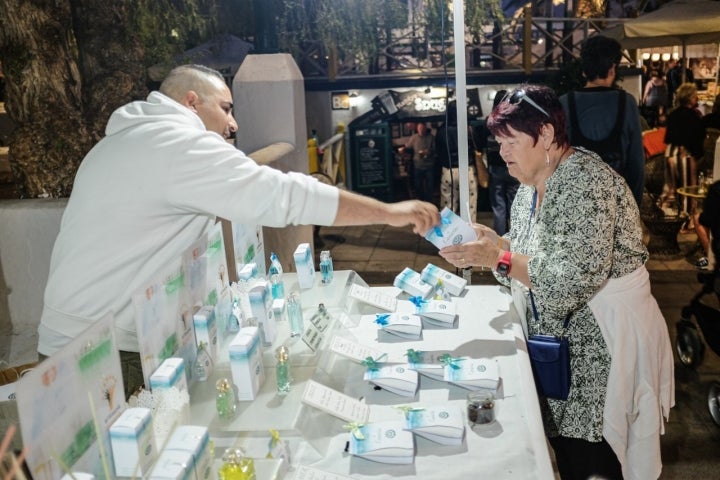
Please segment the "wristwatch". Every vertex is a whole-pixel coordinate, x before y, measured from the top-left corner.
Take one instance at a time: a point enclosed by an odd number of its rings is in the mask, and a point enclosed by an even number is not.
[[[511,260],[512,254],[509,250],[505,250],[501,258],[495,268],[496,272],[501,276],[506,277],[510,274],[511,268]]]

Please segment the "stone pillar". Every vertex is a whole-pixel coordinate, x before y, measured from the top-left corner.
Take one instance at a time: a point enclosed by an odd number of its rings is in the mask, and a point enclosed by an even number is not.
[[[270,165],[283,171],[294,171],[308,173],[306,113],[305,112],[304,81],[299,69],[290,54],[263,54],[246,56],[233,81],[234,112],[238,126],[236,141],[237,147],[247,154],[277,142],[286,142],[296,146],[292,152]],[[272,251],[277,253],[286,271],[295,271],[292,254],[299,243],[309,243],[313,246],[312,226],[291,226],[283,228],[263,228],[263,235],[266,265],[269,265],[269,256]]]

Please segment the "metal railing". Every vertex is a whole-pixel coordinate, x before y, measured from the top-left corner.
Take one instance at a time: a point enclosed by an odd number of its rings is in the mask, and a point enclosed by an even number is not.
[[[466,34],[465,49],[467,71],[490,70],[524,70],[528,75],[531,71],[555,69],[579,55],[581,43],[590,36],[605,29],[623,22],[628,19],[589,18],[533,17],[527,7],[523,14],[506,22],[486,25],[483,36]],[[351,57],[341,62],[336,54],[327,54],[319,42],[310,44],[298,55],[297,62],[306,77],[323,77],[332,78],[391,73],[419,74],[436,71],[446,68],[454,68],[455,62],[452,54],[453,38],[449,37],[441,41],[428,41],[413,28],[402,31],[396,31],[374,60],[372,68],[361,70],[359,60]],[[626,56],[629,61],[634,60]]]

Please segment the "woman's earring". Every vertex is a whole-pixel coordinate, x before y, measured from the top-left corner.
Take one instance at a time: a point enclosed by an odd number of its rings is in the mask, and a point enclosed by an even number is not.
[[[548,150],[546,150],[546,154],[545,165],[548,166],[550,165],[550,160],[548,152]]]

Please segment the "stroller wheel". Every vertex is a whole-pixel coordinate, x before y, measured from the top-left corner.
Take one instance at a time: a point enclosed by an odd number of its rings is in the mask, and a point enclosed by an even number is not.
[[[690,367],[695,367],[702,362],[704,354],[704,345],[696,326],[688,320],[683,319],[677,323],[676,328],[677,328],[676,349],[679,359],[683,365]]]
[[[710,387],[708,393],[708,407],[711,415],[716,425],[720,427],[720,383],[716,382],[713,382]]]

